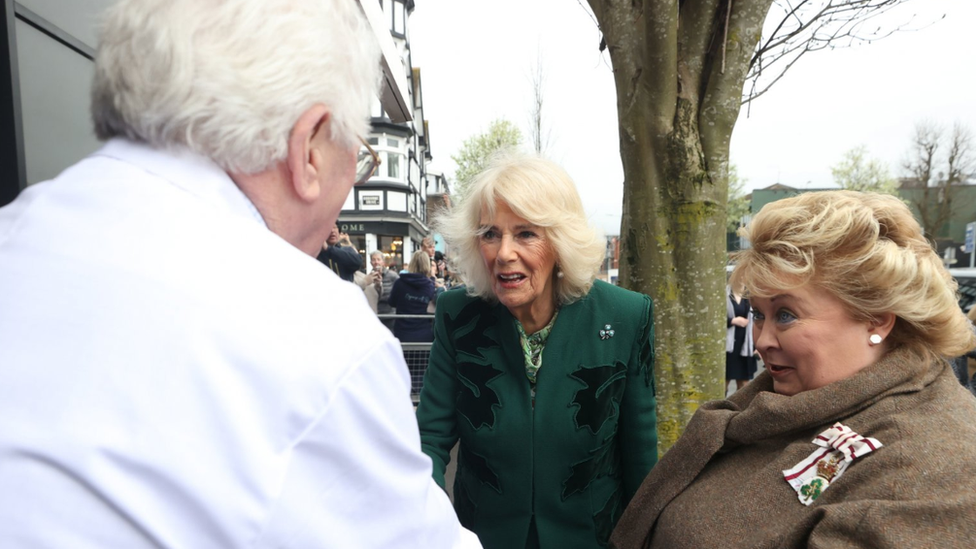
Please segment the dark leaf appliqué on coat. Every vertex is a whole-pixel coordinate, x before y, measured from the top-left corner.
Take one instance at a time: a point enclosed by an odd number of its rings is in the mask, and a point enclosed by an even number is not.
[[[625,388],[626,368],[622,363],[611,366],[602,366],[591,368],[579,368],[569,376],[582,382],[586,386],[575,393],[572,404],[578,407],[575,414],[576,429],[588,428],[591,433],[595,434],[603,427],[604,423],[618,413],[617,409]]]
[[[614,527],[620,517],[621,511],[620,507],[621,505],[620,490],[619,485],[617,489],[613,492],[602,509],[593,515],[593,519],[596,530],[597,540],[601,547],[606,547],[608,543]]]
[[[617,474],[619,461],[618,446],[614,437],[608,437],[607,441],[600,447],[593,451],[591,457],[572,466],[571,474],[564,483],[562,497],[563,501],[575,493],[585,492],[591,482],[599,478]]]
[[[498,493],[502,493],[499,477],[490,467],[486,458],[460,446],[459,451],[459,463],[462,463],[464,468],[469,470],[483,483],[491,487]]]
[[[487,383],[503,373],[488,364],[478,364],[468,361],[459,360],[457,365],[458,375],[462,382],[457,404],[458,413],[465,417],[475,430],[484,427],[493,428],[495,421],[494,406],[500,406],[498,395]],[[497,320],[491,312],[490,306],[482,300],[476,300],[462,309],[454,319],[454,323],[461,331],[474,322],[473,328],[463,335],[456,338],[455,347],[458,354],[464,353],[471,356],[476,356],[487,360],[482,351],[499,347],[499,343],[488,335],[489,329],[495,326]]]
[[[486,384],[503,373],[487,365],[482,365],[469,362],[462,362],[457,364],[458,376],[463,378],[457,404],[457,411],[467,419],[475,430],[485,426],[491,429],[494,425],[495,419],[493,406],[499,405],[499,400],[496,392]]]

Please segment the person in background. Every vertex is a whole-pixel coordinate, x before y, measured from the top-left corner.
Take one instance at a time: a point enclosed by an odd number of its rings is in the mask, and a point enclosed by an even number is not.
[[[727,288],[727,327],[726,350],[726,385],[730,380],[735,380],[737,390],[742,389],[745,385],[755,374],[757,370],[757,361],[754,355],[753,332],[753,317],[749,301],[730,288]]]
[[[428,308],[434,302],[436,290],[434,284],[430,278],[431,268],[429,257],[425,252],[413,254],[409,264],[409,272],[400,275],[398,280],[393,284],[388,304],[396,309],[396,315],[423,315],[428,314]],[[421,318],[398,318],[394,324],[393,335],[402,342],[432,342],[433,334],[430,320]]]
[[[847,191],[809,192],[767,204],[740,233],[752,247],[736,254],[730,285],[751,300],[756,345],[766,370],[730,398],[701,405],[682,435],[647,477],[613,534],[612,545],[618,549],[727,547],[731,548],[904,547],[970,548],[976,535],[976,400],[958,383],[943,356],[956,356],[976,345],[976,337],[957,303],[956,285],[905,204],[895,196]]]
[[[342,279],[349,282],[354,282],[354,276],[361,266],[361,257],[345,233],[341,233],[337,223],[335,224],[317,256],[318,260],[328,267]]]
[[[50,180],[30,186],[0,212],[0,534],[0,548],[400,548],[479,547],[476,538],[460,526],[445,494],[431,479],[431,461],[421,453],[401,348],[366,306],[359,289],[326,272],[315,259],[353,185],[370,178],[378,159],[361,141],[380,80],[379,48],[357,2],[350,0],[125,0],[113,3],[103,18],[94,65],[91,113],[102,148]]]
[[[453,270],[450,258],[445,258],[445,262],[446,278],[445,277],[446,286],[450,289],[462,286],[463,282],[460,278],[458,274]]]
[[[432,237],[428,236],[423,239],[421,244],[421,248],[428,256],[430,261],[433,262],[435,255],[435,243]]]
[[[371,283],[367,274],[358,270],[354,274],[354,283],[362,289],[371,310],[375,313],[377,312],[379,296],[379,290],[375,285]]]
[[[442,252],[437,251],[434,255],[434,258],[431,263],[431,279],[434,283],[435,287],[435,299],[448,288],[447,283],[445,279],[446,271],[444,267],[444,258]],[[433,313],[434,309],[430,307],[429,312]]]
[[[391,314],[395,312],[394,308],[390,305],[389,300],[394,283],[399,279],[399,275],[393,270],[386,267],[385,256],[381,250],[374,250],[370,255],[370,263],[373,270],[366,276],[367,281],[378,295],[376,312],[380,314]],[[392,330],[394,321],[386,319],[382,321],[388,328]]]
[[[447,278],[446,263],[445,258],[443,253],[437,250],[434,255],[433,261],[434,267],[434,276],[438,278],[445,279]]]
[[[449,244],[467,288],[447,291],[438,298],[434,340],[418,408],[423,448],[434,461],[434,477],[442,486],[452,447],[459,443],[453,501],[462,523],[477,533],[485,548],[502,549],[533,547],[564,549],[604,547],[615,522],[657,458],[655,401],[653,379],[653,319],[651,298],[595,280],[605,255],[605,241],[592,229],[572,179],[554,163],[537,158],[517,155],[498,158],[472,182],[466,199],[441,219],[439,230]]]

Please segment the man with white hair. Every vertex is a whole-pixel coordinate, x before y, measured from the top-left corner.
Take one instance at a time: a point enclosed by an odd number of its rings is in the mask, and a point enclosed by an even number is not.
[[[92,117],[103,148],[50,181],[33,186],[0,211],[0,522],[0,547],[232,548],[237,547],[478,547],[476,537],[459,527],[446,495],[431,480],[431,461],[422,454],[410,399],[410,381],[398,344],[371,313],[359,288],[345,283],[315,260],[354,182],[367,180],[376,163],[375,152],[360,149],[370,102],[378,83],[378,50],[355,0],[122,0],[109,9],[101,31],[93,84]]]
[[[379,250],[374,250],[370,255],[370,262],[372,269],[371,273],[367,277],[367,281],[372,284],[376,289],[378,294],[377,305],[377,313],[382,314],[391,314],[395,312],[389,303],[389,297],[393,286],[399,276],[394,270],[387,268],[385,254]]]

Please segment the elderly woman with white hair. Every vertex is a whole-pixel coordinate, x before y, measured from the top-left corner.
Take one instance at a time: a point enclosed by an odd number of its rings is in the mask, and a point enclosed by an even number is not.
[[[434,477],[442,486],[451,448],[460,443],[453,502],[463,525],[476,532],[485,548],[592,548],[605,546],[609,534],[633,493],[657,460],[653,366],[653,320],[651,298],[595,280],[605,254],[605,243],[589,225],[576,189],[568,175],[555,164],[535,157],[511,156],[499,158],[473,181],[459,205],[441,220],[440,231],[454,252],[454,264],[467,285],[440,295],[435,320],[435,337],[418,410],[423,449],[434,461]]]

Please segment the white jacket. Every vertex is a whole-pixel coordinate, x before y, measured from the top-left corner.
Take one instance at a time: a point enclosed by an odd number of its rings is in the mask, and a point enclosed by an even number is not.
[[[223,171],[207,159],[188,153],[166,153],[116,139],[52,181],[33,186],[0,212],[0,547],[140,548],[327,547],[448,547],[478,542],[459,526],[446,495],[431,480],[431,461],[420,452],[418,431],[410,399],[410,380],[398,343],[368,308],[362,292],[268,230],[256,209]]]

